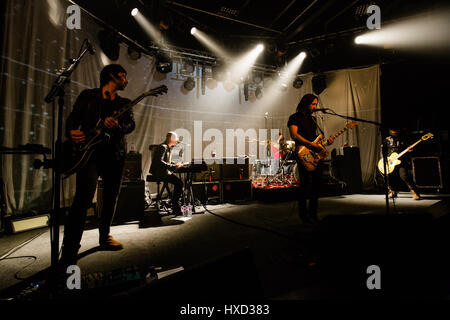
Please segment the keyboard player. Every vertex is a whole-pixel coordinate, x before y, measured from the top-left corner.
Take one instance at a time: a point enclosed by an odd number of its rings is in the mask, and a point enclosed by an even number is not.
[[[176,215],[181,215],[180,199],[183,191],[183,181],[173,173],[178,169],[182,167],[182,163],[175,164],[171,162],[171,154],[173,147],[179,143],[178,136],[175,132],[168,132],[165,141],[153,150],[151,167],[150,168],[150,172],[154,177],[159,178],[163,181],[174,185],[172,200],[172,213]]]

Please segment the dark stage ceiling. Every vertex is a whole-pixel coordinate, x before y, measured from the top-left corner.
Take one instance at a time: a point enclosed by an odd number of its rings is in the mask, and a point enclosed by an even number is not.
[[[168,43],[178,47],[207,52],[208,50],[189,33],[194,25],[232,52],[238,54],[256,43],[263,42],[266,48],[264,54],[259,58],[258,63],[275,66],[303,51],[307,52],[310,59],[305,60],[304,71],[321,71],[345,67],[356,66],[380,62],[388,53],[373,49],[361,48],[355,49],[354,38],[358,33],[367,31],[366,22],[368,15],[365,10],[371,3],[380,6],[382,24],[402,18],[425,13],[443,6],[444,1],[438,0],[425,1],[391,0],[366,1],[362,0],[282,0],[272,1],[250,0],[218,0],[214,1],[194,0],[178,0],[174,1],[164,0],[75,0],[75,2],[105,23],[145,47],[152,44],[151,40],[130,14],[131,10],[136,7],[154,25],[162,31]]]

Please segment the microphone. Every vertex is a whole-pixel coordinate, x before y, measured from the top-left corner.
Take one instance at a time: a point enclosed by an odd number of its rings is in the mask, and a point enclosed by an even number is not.
[[[322,112],[330,109],[328,108],[318,108],[320,109],[316,109],[312,111],[312,113],[317,112]]]
[[[93,55],[95,54],[95,50],[93,46],[86,37],[86,42],[87,48],[90,54]]]

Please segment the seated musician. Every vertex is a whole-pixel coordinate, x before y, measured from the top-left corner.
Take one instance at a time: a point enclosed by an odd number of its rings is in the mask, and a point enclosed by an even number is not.
[[[171,152],[173,148],[178,142],[178,135],[174,132],[167,133],[165,141],[158,146],[153,152],[152,157],[152,161],[150,169],[150,173],[157,178],[161,178],[162,181],[167,182],[173,184],[174,188],[172,200],[172,208],[173,214],[177,215],[181,215],[181,210],[179,202],[182,194],[183,186],[182,180],[173,173],[174,170],[181,167],[182,163],[175,164],[171,163]]]

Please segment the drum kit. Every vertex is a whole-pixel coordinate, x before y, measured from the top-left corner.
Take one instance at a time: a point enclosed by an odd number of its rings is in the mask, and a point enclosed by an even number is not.
[[[252,180],[255,187],[278,186],[290,186],[298,184],[298,171],[295,153],[295,141],[286,141],[282,140],[278,143],[274,143],[269,141],[257,141],[268,146],[273,146],[272,151],[273,149],[272,155],[267,160],[256,160],[252,172]]]

